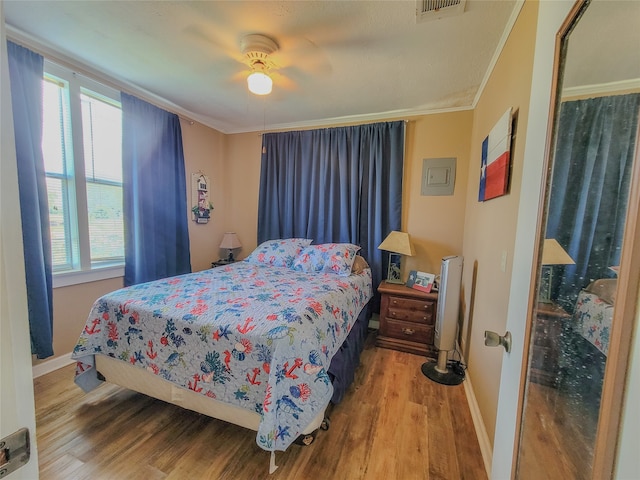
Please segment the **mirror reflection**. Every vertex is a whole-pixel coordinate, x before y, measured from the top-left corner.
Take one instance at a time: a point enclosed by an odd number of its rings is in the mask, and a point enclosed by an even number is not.
[[[561,87],[560,104],[555,122],[555,144],[551,158],[550,187],[546,209],[546,224],[538,286],[538,302],[533,315],[529,361],[517,475],[521,479],[560,478],[591,478],[593,457],[611,325],[616,302],[617,280],[637,136],[640,107],[640,30],[636,27],[640,14],[640,2],[594,0],[565,39],[564,70],[559,78]]]

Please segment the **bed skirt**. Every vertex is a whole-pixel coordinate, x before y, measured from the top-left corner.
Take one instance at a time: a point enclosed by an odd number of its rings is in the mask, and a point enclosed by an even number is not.
[[[368,326],[371,315],[370,301],[362,310],[345,341],[333,357],[329,366],[328,373],[332,381],[334,391],[331,399],[331,403],[336,404],[340,403],[354,379],[355,372],[360,362],[360,356],[365,344],[368,331]]]

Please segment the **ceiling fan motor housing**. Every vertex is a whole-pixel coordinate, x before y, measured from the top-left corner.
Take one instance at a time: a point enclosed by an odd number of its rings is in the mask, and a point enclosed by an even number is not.
[[[240,44],[242,52],[249,66],[255,68],[262,70],[269,68],[272,66],[268,59],[269,55],[278,50],[278,45],[273,39],[261,34],[249,34],[242,39]]]

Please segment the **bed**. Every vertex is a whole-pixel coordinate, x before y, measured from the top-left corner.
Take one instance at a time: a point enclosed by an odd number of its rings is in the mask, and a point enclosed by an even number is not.
[[[579,292],[572,318],[572,327],[566,340],[561,362],[564,371],[561,388],[572,394],[578,395],[583,399],[584,403],[592,406],[595,413],[599,411],[605,367],[609,346],[609,339],[615,302],[615,295],[617,283],[617,279],[599,279],[592,282]]]
[[[574,314],[575,325],[574,329],[577,333],[606,357],[608,350],[611,325],[615,301],[616,279],[600,279],[593,282],[579,293]]]
[[[355,259],[358,247],[350,244],[310,245],[310,240],[289,239],[267,242],[258,247],[246,260],[208,270],[137,285],[118,290],[102,297],[95,302],[72,355],[76,362],[76,383],[88,392],[105,380],[178,405],[255,430],[257,444],[266,451],[284,451],[300,435],[317,429],[323,421],[324,412],[330,401],[339,402],[352,379],[366,335],[369,315],[368,303],[372,295],[371,271],[366,264]]]

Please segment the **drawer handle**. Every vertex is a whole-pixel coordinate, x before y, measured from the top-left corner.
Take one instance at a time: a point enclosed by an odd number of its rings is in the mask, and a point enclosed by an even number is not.
[[[405,335],[413,335],[415,332],[415,330],[407,328],[403,328],[402,331]]]
[[[392,302],[395,306],[396,305],[398,304],[397,300],[393,300]]]

